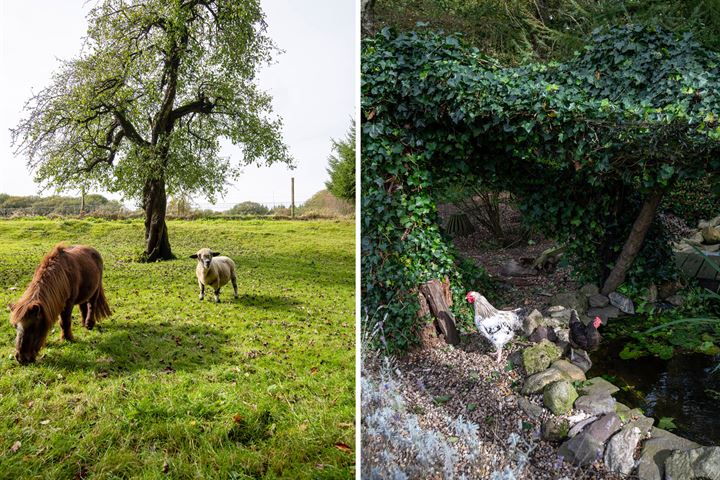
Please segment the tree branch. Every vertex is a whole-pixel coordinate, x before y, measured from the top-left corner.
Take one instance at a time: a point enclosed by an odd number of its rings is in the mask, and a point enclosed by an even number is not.
[[[208,114],[213,112],[213,108],[217,105],[201,94],[200,98],[194,101],[178,107],[171,112],[170,117],[170,122],[173,123],[179,119],[191,113],[199,113]]]

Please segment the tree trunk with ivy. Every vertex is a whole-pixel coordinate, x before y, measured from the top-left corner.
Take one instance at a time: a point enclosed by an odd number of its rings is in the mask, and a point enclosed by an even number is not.
[[[642,246],[647,233],[651,225],[665,192],[664,190],[659,190],[650,194],[645,200],[640,211],[633,224],[631,231],[615,264],[609,275],[604,282],[601,292],[603,295],[607,295],[615,290],[625,279],[627,272],[631,266]]]

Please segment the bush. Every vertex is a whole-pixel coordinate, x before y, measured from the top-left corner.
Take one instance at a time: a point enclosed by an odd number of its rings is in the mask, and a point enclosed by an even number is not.
[[[235,215],[257,215],[262,216],[270,214],[270,209],[263,205],[259,203],[250,201],[245,201],[234,206],[225,213]]]
[[[296,214],[305,216],[312,215],[319,217],[329,217],[348,216],[353,215],[355,211],[354,204],[348,202],[335,196],[327,190],[321,190],[315,194],[302,205],[297,208]]]

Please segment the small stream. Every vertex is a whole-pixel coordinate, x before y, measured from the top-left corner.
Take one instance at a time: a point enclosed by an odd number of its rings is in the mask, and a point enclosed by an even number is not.
[[[613,396],[618,400],[632,408],[642,408],[644,415],[654,417],[657,423],[661,417],[672,417],[677,428],[672,432],[703,445],[720,445],[720,370],[713,373],[713,369],[720,363],[720,356],[711,356],[700,354],[678,355],[669,360],[650,357],[628,360],[620,359],[619,354],[625,342],[616,340],[611,342],[603,341],[599,350],[590,354],[593,365],[587,375],[588,379],[595,376],[611,376],[610,381],[622,389]]]

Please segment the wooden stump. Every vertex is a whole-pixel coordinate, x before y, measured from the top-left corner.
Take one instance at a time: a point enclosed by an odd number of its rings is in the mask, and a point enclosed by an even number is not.
[[[420,286],[420,293],[429,308],[429,312],[434,316],[437,326],[444,336],[447,344],[457,345],[460,341],[453,314],[449,310],[448,299],[451,303],[451,298],[448,279],[445,279],[445,283],[438,280],[432,280]],[[421,300],[421,309],[424,304]]]

